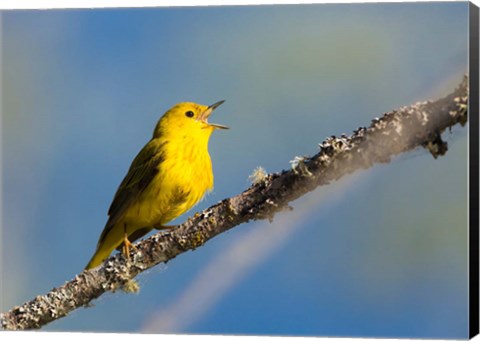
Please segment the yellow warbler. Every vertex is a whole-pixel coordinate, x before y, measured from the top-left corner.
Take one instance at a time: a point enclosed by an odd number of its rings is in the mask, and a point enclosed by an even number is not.
[[[85,269],[90,269],[102,263],[114,249],[124,246],[124,251],[128,256],[128,248],[132,242],[154,229],[164,229],[170,227],[163,225],[184,213],[201,200],[205,193],[213,188],[213,177],[211,161],[208,151],[208,140],[215,129],[229,129],[225,126],[209,123],[208,119],[213,110],[225,101],[220,101],[208,106],[192,103],[180,103],[174,106],[161,117],[154,130],[151,140],[146,144],[133,161],[127,174],[118,188],[108,212],[109,218],[98,242],[96,251]]]

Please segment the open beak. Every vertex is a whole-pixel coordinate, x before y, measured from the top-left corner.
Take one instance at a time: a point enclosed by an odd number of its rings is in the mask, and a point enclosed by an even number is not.
[[[229,129],[229,127],[223,125],[212,123],[208,123],[208,119],[212,112],[219,106],[223,103],[225,102],[225,100],[221,100],[209,106],[208,107],[201,115],[199,118],[201,120],[209,125],[209,126],[220,129]]]

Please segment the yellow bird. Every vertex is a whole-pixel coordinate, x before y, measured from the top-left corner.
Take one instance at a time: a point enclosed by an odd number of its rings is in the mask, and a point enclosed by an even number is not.
[[[123,245],[124,251],[128,257],[128,249],[132,242],[140,238],[154,229],[171,228],[165,224],[183,214],[203,198],[206,192],[213,188],[213,176],[211,160],[208,150],[208,142],[213,131],[217,129],[229,129],[224,125],[208,123],[208,119],[214,109],[224,102],[223,100],[209,106],[186,102],[177,104],[167,111],[159,120],[154,130],[152,138],[142,149],[132,162],[127,174],[118,188],[108,212],[109,218],[99,239],[95,253],[87,265],[86,269],[94,268],[103,262],[113,251]]]

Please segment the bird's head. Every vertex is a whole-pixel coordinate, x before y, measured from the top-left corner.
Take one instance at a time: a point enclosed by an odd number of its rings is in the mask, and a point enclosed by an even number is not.
[[[154,132],[154,137],[164,134],[182,134],[194,136],[196,135],[209,137],[214,130],[219,129],[229,129],[228,127],[220,124],[210,123],[209,124],[208,119],[214,110],[224,102],[223,100],[208,106],[190,102],[186,102],[178,103],[170,109],[162,116],[157,125]]]

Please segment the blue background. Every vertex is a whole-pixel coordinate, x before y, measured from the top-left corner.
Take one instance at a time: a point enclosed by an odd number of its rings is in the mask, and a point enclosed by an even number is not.
[[[350,132],[386,111],[421,100],[436,99],[452,91],[467,71],[468,3],[342,4],[188,8],[2,11],[2,137],[3,151],[2,312],[64,283],[82,270],[94,250],[113,194],[139,149],[147,142],[160,115],[178,101],[192,101],[207,104],[226,99],[210,121],[229,125],[232,130],[216,132],[209,143],[215,176],[215,190],[191,211],[174,222],[183,222],[187,216],[249,187],[249,176],[258,165],[270,172],[284,170],[295,156],[317,153],[317,146],[326,136]],[[447,155],[436,160],[425,150],[417,150],[314,191],[293,203],[294,212],[279,214],[271,224],[262,222],[243,225],[139,277],[140,294],[109,293],[93,303],[95,307],[79,310],[47,326],[44,330],[350,336],[430,338],[467,338],[468,323],[467,248],[467,128],[456,127],[443,135],[450,145]]]

